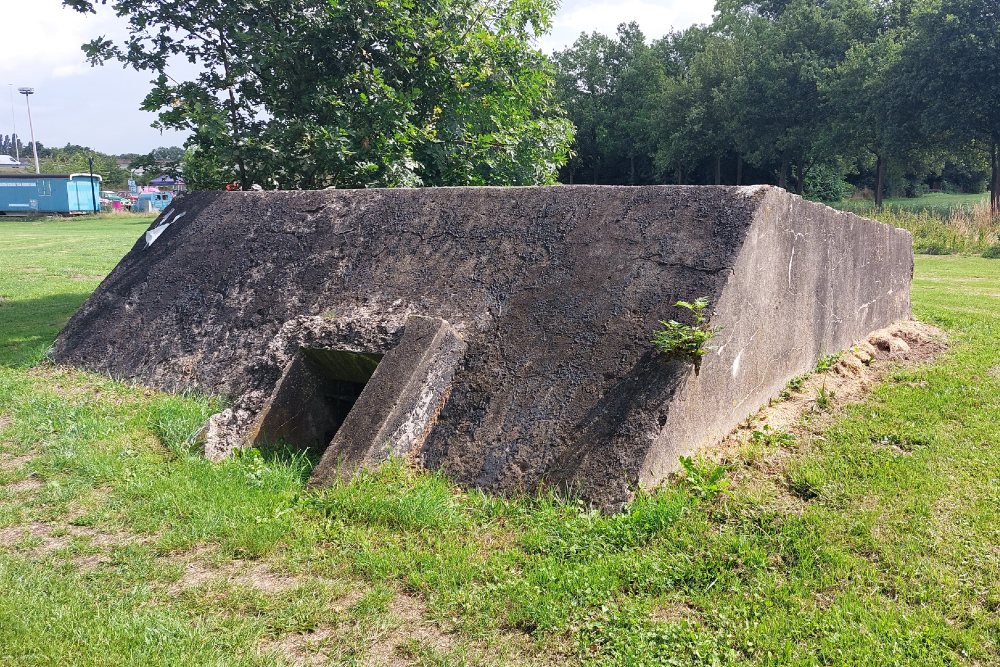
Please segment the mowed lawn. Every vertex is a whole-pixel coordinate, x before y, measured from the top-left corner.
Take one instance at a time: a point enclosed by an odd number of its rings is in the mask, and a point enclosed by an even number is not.
[[[996,665],[1000,655],[1000,260],[918,256],[914,286],[915,315],[948,331],[952,345],[934,364],[892,372],[865,403],[848,407],[812,437],[755,448],[728,464],[732,484],[720,492],[681,478],[615,516],[602,516],[571,501],[542,496],[506,501],[461,491],[434,474],[414,472],[396,461],[347,485],[319,492],[304,489],[311,461],[293,453],[250,452],[219,464],[206,463],[186,442],[219,402],[208,397],[167,395],[47,363],[43,353],[67,318],[144,230],[145,221],[0,222],[0,665],[563,664],[631,665]]]
[[[976,208],[989,205],[989,193],[972,194],[935,192],[912,198],[886,198],[882,204],[890,211],[918,213],[925,211],[938,217],[947,218],[949,214],[956,210],[969,212]],[[870,213],[874,205],[872,201],[845,200],[836,207],[846,210],[866,213]]]

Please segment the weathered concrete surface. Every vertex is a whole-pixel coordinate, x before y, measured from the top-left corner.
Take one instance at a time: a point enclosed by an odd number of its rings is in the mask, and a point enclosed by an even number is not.
[[[436,390],[412,435],[402,451],[427,466],[443,470],[461,483],[506,492],[549,484],[570,488],[605,506],[625,500],[637,485],[653,486],[675,467],[679,455],[716,440],[773,395],[791,376],[812,368],[818,355],[841,349],[870,331],[908,317],[912,257],[909,233],[802,200],[774,187],[561,187],[548,188],[474,188],[260,193],[198,193],[185,196],[153,224],[172,223],[149,248],[142,238],[70,322],[55,344],[56,359],[168,389],[197,389],[234,396],[233,408],[213,417],[206,431],[206,453],[218,457],[247,441],[286,370],[304,347],[384,356],[374,375],[401,378],[370,393],[387,401],[379,415],[349,414],[332,441],[341,443],[327,459],[369,464],[395,449],[376,443],[425,386]],[[691,364],[656,353],[649,341],[660,319],[684,317],[672,303],[703,296],[712,301],[711,324],[719,329],[697,374]],[[448,362],[423,364],[409,353],[390,354],[404,340],[410,315],[446,321],[462,345],[439,351]]]

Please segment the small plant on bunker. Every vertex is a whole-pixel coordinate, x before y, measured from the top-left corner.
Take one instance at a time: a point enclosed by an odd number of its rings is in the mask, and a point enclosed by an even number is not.
[[[661,353],[672,356],[678,356],[686,358],[698,365],[702,357],[707,354],[706,344],[713,336],[715,332],[707,323],[706,311],[709,305],[707,296],[690,301],[677,301],[674,306],[691,312],[695,324],[684,324],[674,320],[661,320],[663,329],[655,333],[652,342]]]
[[[685,473],[684,482],[693,495],[702,500],[711,500],[718,496],[729,485],[729,481],[723,478],[727,470],[721,465],[698,461],[689,456],[681,456],[680,461]]]

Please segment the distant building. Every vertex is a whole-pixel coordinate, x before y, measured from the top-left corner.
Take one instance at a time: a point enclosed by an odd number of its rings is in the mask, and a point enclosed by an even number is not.
[[[149,181],[149,185],[153,187],[162,188],[177,191],[183,191],[185,188],[185,182],[183,178],[177,178],[163,174]]]

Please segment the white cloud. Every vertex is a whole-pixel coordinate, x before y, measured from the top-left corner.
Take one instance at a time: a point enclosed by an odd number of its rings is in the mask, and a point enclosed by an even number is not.
[[[0,69],[0,134],[12,133],[15,125],[23,141],[29,141],[26,107],[23,97],[16,95],[16,87],[29,86],[35,89],[31,104],[36,139],[44,144],[56,147],[68,143],[86,145],[105,152],[146,152],[157,146],[183,144],[184,134],[170,132],[161,134],[149,126],[157,116],[139,109],[148,88],[149,74],[123,69],[115,63],[95,68],[89,65],[81,48],[83,43],[103,35],[120,41],[126,34],[125,23],[105,7],[95,14],[82,14],[63,6],[61,0],[0,0],[0,25],[17,27],[5,31]],[[11,110],[9,96],[11,90],[15,91],[15,101]]]
[[[541,40],[541,46],[546,51],[558,50],[569,46],[583,32],[589,33],[595,31],[613,35],[619,23],[637,22],[646,36],[651,39],[660,37],[673,29],[681,30],[697,23],[707,23],[712,19],[715,0],[565,0],[555,19],[553,32]]]
[[[42,74],[52,74],[57,71],[67,71],[68,67],[83,67],[85,62],[81,44],[98,35],[111,32],[122,34],[121,25],[107,11],[99,15],[83,15],[62,6],[61,0],[0,0],[2,23],[7,26],[16,26],[16,30],[6,30],[4,37],[4,55],[0,62],[0,77],[7,79]]]

